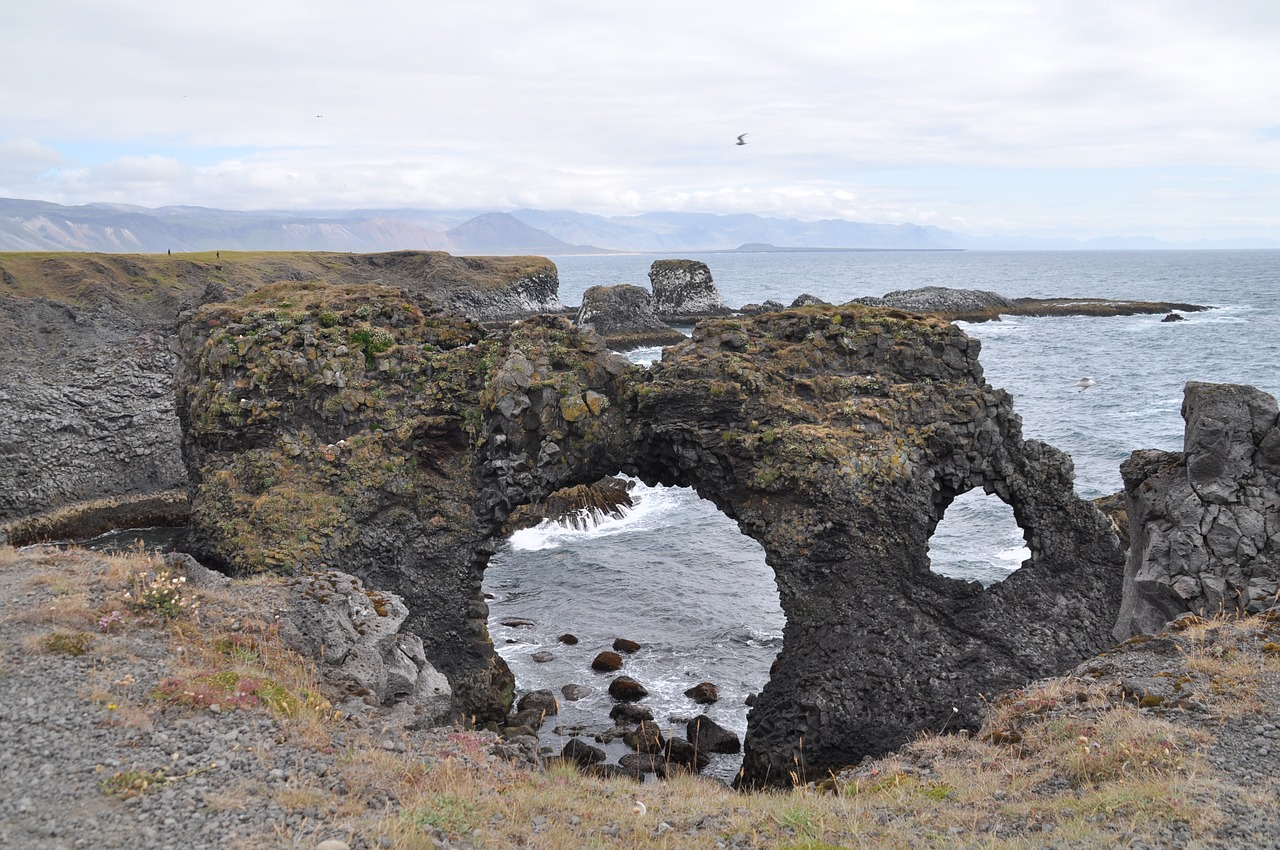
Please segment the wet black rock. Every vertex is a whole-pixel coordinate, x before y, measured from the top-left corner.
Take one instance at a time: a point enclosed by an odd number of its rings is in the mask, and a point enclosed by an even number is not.
[[[686,738],[701,753],[723,753],[730,754],[740,752],[741,744],[737,735],[721,726],[705,714],[688,721],[686,728]]]
[[[569,701],[578,701],[588,696],[593,692],[590,688],[580,685],[571,683],[565,685],[561,688],[561,692],[565,699]]]
[[[557,715],[559,708],[558,702],[552,692],[544,689],[531,692],[521,697],[517,704],[518,710],[522,712],[530,710],[540,711],[546,716]]]
[[[678,765],[688,767],[696,771],[700,771],[710,764],[710,758],[707,753],[696,748],[694,744],[679,738],[670,738],[664,743],[663,754],[668,764]]]
[[[602,651],[596,655],[591,664],[592,669],[601,672],[614,672],[622,668],[623,664],[623,660],[618,653],[610,651]]]
[[[632,702],[640,700],[648,696],[648,691],[640,682],[629,676],[621,676],[614,679],[609,686],[609,695],[621,702]]]
[[[640,753],[657,753],[662,749],[664,742],[664,737],[658,724],[651,720],[642,720],[635,728],[628,731],[623,737],[624,742],[632,749]]]
[[[566,760],[582,766],[603,762],[606,757],[606,753],[603,749],[590,745],[575,737],[569,740],[562,749],[561,757]]]
[[[630,703],[621,703],[614,706],[610,711],[609,717],[617,723],[634,723],[653,719],[653,715],[650,709]]]

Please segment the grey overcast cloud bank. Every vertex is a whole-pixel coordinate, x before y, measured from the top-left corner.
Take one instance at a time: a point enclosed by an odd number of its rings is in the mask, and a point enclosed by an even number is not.
[[[572,209],[605,215],[685,211],[926,224],[972,233],[1041,236],[1151,235],[1174,240],[1280,237],[1280,4],[1274,0],[1005,0],[877,0],[608,3],[573,0],[471,0],[467,2],[200,0],[177,4],[155,0],[46,0],[0,7],[0,196],[77,204],[199,205],[238,209]]]

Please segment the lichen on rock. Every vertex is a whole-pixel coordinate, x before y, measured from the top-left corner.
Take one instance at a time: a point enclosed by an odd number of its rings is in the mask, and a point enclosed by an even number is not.
[[[507,717],[514,683],[489,641],[480,584],[485,566],[513,510],[620,471],[654,484],[694,486],[763,546],[775,573],[787,625],[777,669],[750,713],[742,783],[789,785],[798,765],[810,776],[886,750],[943,721],[975,726],[982,696],[1066,669],[1104,646],[1115,619],[1123,559],[1108,519],[1073,493],[1071,459],[1041,442],[1024,441],[1009,396],[984,382],[976,342],[946,321],[856,305],[810,307],[749,318],[706,320],[647,371],[610,352],[595,333],[555,317],[535,317],[488,336],[474,323],[424,311],[397,291],[378,286],[319,291],[295,284],[231,304],[205,307],[181,328],[183,444],[193,486],[190,543],[202,558],[239,571],[339,569],[403,597],[428,660],[449,677],[457,713],[484,721]],[[979,486],[1009,502],[1032,550],[1029,565],[993,589],[930,573],[927,540],[954,496]]]

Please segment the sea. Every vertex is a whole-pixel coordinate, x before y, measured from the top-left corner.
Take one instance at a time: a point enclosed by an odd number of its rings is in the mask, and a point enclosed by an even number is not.
[[[803,293],[837,304],[862,296],[927,286],[990,290],[1011,297],[1077,297],[1184,302],[1212,306],[1210,311],[1185,313],[1184,322],[1162,322],[1163,316],[1013,318],[961,326],[982,344],[981,360],[988,383],[1011,393],[1026,437],[1046,441],[1073,457],[1078,495],[1090,499],[1120,490],[1119,464],[1138,448],[1182,449],[1182,391],[1187,380],[1249,384],[1280,397],[1280,251],[1194,251],[1016,252],[938,251],[797,252],[579,256],[556,257],[562,302],[576,305],[588,286],[627,283],[648,286],[648,269],[655,259],[689,258],[706,263],[726,304],[732,307],[773,299],[787,305]],[[609,741],[611,699],[606,690],[612,675],[592,671],[591,660],[621,636],[641,644],[620,671],[640,681],[650,693],[641,703],[670,734],[682,735],[686,721],[702,713],[741,736],[747,727],[748,699],[762,688],[782,641],[784,622],[773,575],[761,547],[712,505],[687,488],[648,487],[636,481],[630,512],[585,528],[550,521],[512,535],[492,558],[484,579],[494,645],[516,675],[518,695],[546,688],[560,696],[560,711],[541,731],[543,747],[556,752],[574,735],[605,748],[613,758],[626,751],[620,741]],[[932,570],[991,586],[1017,570],[1029,553],[1008,506],[976,490],[955,499],[929,543]],[[684,692],[702,681],[716,685],[720,700],[709,706],[696,705]],[[737,772],[741,757],[717,755],[707,772],[727,781]],[[634,362],[648,364],[662,355],[659,348],[626,352]],[[588,690],[587,697],[570,701],[560,691],[571,683]],[[1074,385],[1085,375],[1097,383],[1083,392]]]

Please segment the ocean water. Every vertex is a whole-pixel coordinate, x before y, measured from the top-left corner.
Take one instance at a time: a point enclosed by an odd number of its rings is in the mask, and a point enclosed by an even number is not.
[[[1090,297],[1187,302],[1214,306],[1181,322],[1161,323],[1162,316],[1023,318],[963,326],[981,345],[986,381],[1011,393],[1026,436],[1042,439],[1073,456],[1078,494],[1090,498],[1120,490],[1119,464],[1136,448],[1181,449],[1183,385],[1189,380],[1250,384],[1280,396],[1280,251],[1171,251],[1167,252],[890,252],[679,255],[705,261],[729,306],[772,299],[788,304],[803,292],[837,304],[860,296],[931,285],[992,290],[1011,297]],[[543,744],[558,748],[578,729],[590,735],[609,729],[608,675],[591,671],[590,660],[619,636],[644,645],[622,669],[651,690],[644,704],[661,724],[680,735],[685,721],[703,711],[682,693],[703,680],[717,684],[721,699],[704,712],[741,736],[746,730],[746,697],[762,688],[781,642],[783,623],[772,572],[759,546],[692,490],[636,485],[636,507],[627,517],[580,531],[548,523],[516,534],[499,549],[485,575],[495,645],[516,674],[518,693],[575,683],[593,691],[579,702],[561,701],[561,713],[543,729]],[[995,497],[972,491],[953,502],[930,543],[930,559],[938,572],[991,584],[1015,571],[1027,554],[1010,510]],[[647,284],[651,261],[675,255],[556,257],[564,304],[576,304],[585,288],[599,284]],[[719,756],[709,772],[728,779],[737,770],[739,759]],[[1083,393],[1072,387],[1085,374],[1098,383]],[[639,363],[660,355],[657,349],[629,353]],[[580,640],[571,647],[556,640],[567,632]],[[615,758],[626,749],[618,742],[606,747]],[[551,652],[553,661],[533,661],[539,651]]]

